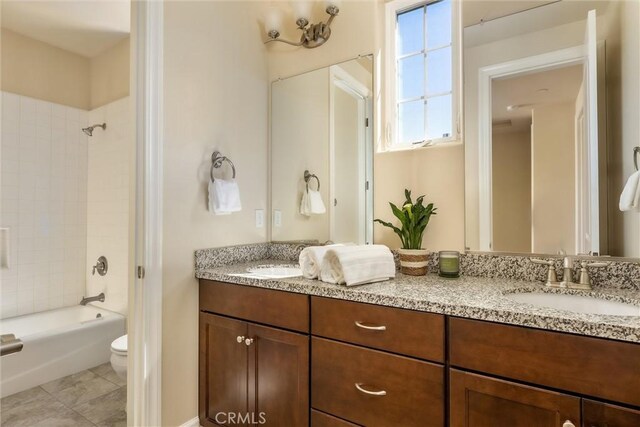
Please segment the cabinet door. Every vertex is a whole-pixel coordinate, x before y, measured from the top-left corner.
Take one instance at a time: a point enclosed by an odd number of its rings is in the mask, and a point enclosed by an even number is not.
[[[285,426],[296,427],[309,425],[309,340],[308,336],[263,326],[249,324],[248,335],[253,341],[249,346],[249,410],[254,416],[256,420],[265,421],[262,425],[278,427]]]
[[[583,402],[583,427],[635,427],[640,426],[640,411],[630,409],[585,399]]]
[[[200,312],[199,341],[199,410],[200,422],[204,427],[228,423],[229,416],[236,418],[239,414],[246,415],[248,408],[247,386],[248,382],[247,370],[248,356],[247,346],[244,341],[238,343],[238,337],[247,337],[247,323],[240,321]]]
[[[450,427],[477,427],[498,426],[521,427],[545,427],[580,426],[580,399],[576,397],[460,371],[450,369]],[[565,424],[568,420],[572,424]]]

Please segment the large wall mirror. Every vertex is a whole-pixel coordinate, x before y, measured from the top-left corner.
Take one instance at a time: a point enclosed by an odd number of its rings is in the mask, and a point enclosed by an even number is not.
[[[343,243],[349,242],[363,244],[372,242],[373,195],[372,162],[373,151],[372,118],[373,56],[368,55],[291,77],[274,81],[271,90],[271,202],[272,217],[271,236],[273,241],[313,240]]]
[[[471,250],[519,253],[580,254],[627,256],[637,253],[637,242],[640,237],[638,213],[620,213],[618,202],[622,185],[633,170],[633,146],[637,145],[638,101],[628,97],[638,97],[637,69],[624,61],[625,49],[638,49],[638,32],[623,26],[625,1],[556,1],[552,2],[534,2],[536,7],[491,20],[465,23],[464,34],[466,215],[466,247]]]

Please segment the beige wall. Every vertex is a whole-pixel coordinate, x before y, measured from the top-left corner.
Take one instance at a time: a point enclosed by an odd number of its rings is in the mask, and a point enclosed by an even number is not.
[[[493,206],[492,210],[493,218],[493,228],[492,249],[496,251],[531,253],[531,154],[531,132],[528,130],[523,132],[501,133],[494,132],[492,139],[492,166],[493,170],[492,189]]]
[[[111,48],[90,60],[90,107],[93,109],[107,104],[125,97],[129,95],[130,55],[129,39],[128,37]]]
[[[76,54],[19,34],[7,29],[2,29],[1,48],[2,61],[1,70],[2,74],[1,89],[4,91],[86,110],[94,109],[129,95],[129,41],[128,37],[110,49],[91,59]]]
[[[614,256],[640,257],[640,214],[632,212],[621,213],[618,208],[619,198],[626,179],[634,170],[632,154],[634,146],[640,145],[640,80],[637,73],[640,68],[640,3],[636,1],[621,1],[612,3],[611,10],[607,12],[609,20],[610,35],[607,40],[606,50],[607,54],[606,69],[607,76],[608,126],[609,192],[609,236],[610,254]]]
[[[268,79],[266,55],[258,22],[261,15],[261,5],[249,2],[227,2],[174,1],[165,3],[164,20],[164,89],[165,140],[164,147],[163,324],[163,365],[162,392],[163,426],[177,426],[197,416],[198,330],[198,284],[194,277],[194,249],[266,241],[266,228],[255,228],[254,210],[267,208],[267,191]],[[207,211],[206,191],[211,163],[210,156],[216,148],[235,163],[243,208],[241,212],[225,216],[215,216]]]
[[[539,253],[555,254],[563,251],[569,254],[576,253],[575,236],[575,131],[575,103],[564,103],[533,108],[532,133],[532,252]]]
[[[88,110],[90,106],[90,62],[87,58],[27,37],[6,29],[2,29],[1,36],[1,89],[4,91],[77,108]]]

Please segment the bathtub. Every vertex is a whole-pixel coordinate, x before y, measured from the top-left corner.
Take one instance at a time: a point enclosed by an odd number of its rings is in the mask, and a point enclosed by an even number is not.
[[[4,397],[45,383],[49,381],[109,362],[111,353],[110,346],[113,340],[125,334],[125,317],[120,314],[95,307],[78,305],[59,309],[0,320],[0,334],[13,334],[23,342],[22,351],[0,357],[0,397]]]

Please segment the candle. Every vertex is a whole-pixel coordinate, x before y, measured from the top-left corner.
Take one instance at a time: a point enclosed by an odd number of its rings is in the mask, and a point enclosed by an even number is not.
[[[459,255],[460,255],[458,251],[439,251],[439,275],[443,277],[451,278],[455,278],[459,277],[460,272],[459,263]]]

